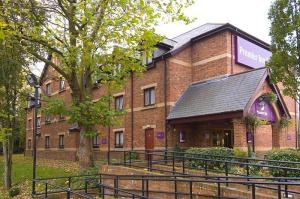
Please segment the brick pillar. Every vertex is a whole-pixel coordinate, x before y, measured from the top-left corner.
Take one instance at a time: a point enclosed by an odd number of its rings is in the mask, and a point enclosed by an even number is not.
[[[243,120],[242,118],[237,118],[239,119],[234,119],[232,120],[233,124],[234,134],[234,148],[237,148],[242,150],[247,151],[246,131],[246,125]]]
[[[272,124],[272,148],[275,149],[280,147],[280,127],[278,123],[274,123],[276,124]]]

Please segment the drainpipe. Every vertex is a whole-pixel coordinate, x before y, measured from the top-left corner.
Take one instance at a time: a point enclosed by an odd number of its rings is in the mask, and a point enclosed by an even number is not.
[[[133,104],[134,104],[133,101],[134,98],[133,97],[134,92],[133,91],[133,73],[131,70],[131,150],[133,150],[134,146],[133,139],[134,141],[134,119]]]
[[[231,74],[233,74],[233,56],[234,58],[233,50],[234,46],[233,39],[234,36],[231,32]]]
[[[168,148],[168,143],[167,126],[167,62],[165,57],[163,57],[164,63],[164,109],[165,125],[165,150],[169,149]]]

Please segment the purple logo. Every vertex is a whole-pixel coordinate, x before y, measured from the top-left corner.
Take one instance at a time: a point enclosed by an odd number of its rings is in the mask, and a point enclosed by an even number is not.
[[[156,136],[158,140],[159,139],[164,139],[164,132],[157,132]]]
[[[261,119],[266,120],[270,122],[275,122],[275,115],[273,111],[273,109],[269,103],[262,97],[258,97],[252,105],[250,111],[250,112]]]
[[[101,143],[102,144],[107,144],[107,138],[102,138]]]
[[[268,61],[272,54],[271,52],[261,47],[246,40],[242,38],[237,36],[236,39],[236,62],[239,64],[245,65],[254,68],[266,67],[265,66],[266,61]]]
[[[287,136],[287,140],[292,140],[292,138],[291,134],[288,134]]]

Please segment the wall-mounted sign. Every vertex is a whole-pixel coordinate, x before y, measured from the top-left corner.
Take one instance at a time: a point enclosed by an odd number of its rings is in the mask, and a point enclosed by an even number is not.
[[[164,132],[157,132],[156,136],[158,140],[159,139],[164,139]]]
[[[287,136],[287,140],[292,140],[292,138],[291,134],[288,134]]]
[[[256,116],[261,119],[271,122],[275,122],[276,118],[273,109],[270,104],[265,98],[261,97],[260,97],[255,100],[255,101],[252,105],[250,111],[250,113]]]
[[[101,140],[101,144],[107,144],[107,138],[102,138]]]
[[[271,56],[272,55],[270,51],[263,48],[244,39],[238,36],[236,38],[236,53],[235,51],[236,58],[236,62],[239,64],[245,65],[250,67],[255,68],[265,67],[266,60],[267,62]]]

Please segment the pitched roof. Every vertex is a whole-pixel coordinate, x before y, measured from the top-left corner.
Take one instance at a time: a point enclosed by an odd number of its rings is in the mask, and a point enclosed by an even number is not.
[[[222,77],[198,83],[191,84],[179,99],[169,114],[167,118],[168,120],[191,117],[208,115],[228,112],[243,111],[245,107],[256,90],[263,77],[267,71],[264,67],[260,69],[254,70],[247,72]]]

